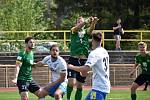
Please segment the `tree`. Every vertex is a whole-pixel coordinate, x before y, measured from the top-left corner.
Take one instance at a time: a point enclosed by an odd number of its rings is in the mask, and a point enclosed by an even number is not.
[[[44,1],[45,0],[6,0],[2,0],[0,7],[0,15],[1,13],[0,22],[1,20],[0,26],[1,30],[8,30],[27,31],[39,30],[43,30],[47,28],[47,22],[45,22],[49,20],[46,19],[45,21],[44,17],[43,12],[45,11],[46,7]]]

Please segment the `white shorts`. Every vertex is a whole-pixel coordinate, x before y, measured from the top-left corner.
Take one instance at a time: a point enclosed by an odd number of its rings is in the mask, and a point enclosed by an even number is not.
[[[114,35],[114,39],[117,40],[121,40],[121,36],[119,35]]]
[[[63,92],[62,96],[63,95],[67,92],[67,82],[61,82],[63,83],[59,83],[49,89],[49,91],[48,91],[50,96],[54,97],[54,95],[56,91],[58,88],[61,89],[62,93]]]

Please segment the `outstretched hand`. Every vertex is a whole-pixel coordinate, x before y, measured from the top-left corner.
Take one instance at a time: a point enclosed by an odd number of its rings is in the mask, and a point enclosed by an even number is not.
[[[36,68],[37,65],[38,64],[34,62],[32,66],[34,68]]]
[[[15,79],[11,80],[11,84],[16,85],[17,83],[17,78],[13,78]]]
[[[96,23],[99,19],[98,17],[97,17],[92,17],[95,19],[92,21]]]

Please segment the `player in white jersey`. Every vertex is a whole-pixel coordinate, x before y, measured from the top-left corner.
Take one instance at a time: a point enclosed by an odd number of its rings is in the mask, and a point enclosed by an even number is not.
[[[107,51],[102,47],[101,48],[101,43],[102,35],[99,31],[98,33],[94,33],[92,36],[92,49],[93,49],[89,55],[87,60],[84,66],[78,67],[74,66],[69,64],[68,67],[68,68],[76,71],[81,72],[81,73],[83,76],[87,76],[89,71],[92,69],[93,73],[92,80],[92,89],[86,97],[85,100],[105,100],[106,94],[108,94],[110,92],[110,88],[109,71],[109,56]]]
[[[55,100],[62,100],[62,96],[66,93],[67,87],[67,66],[66,62],[63,58],[59,56],[59,49],[58,45],[52,45],[52,48],[51,46],[50,51],[51,55],[46,56],[43,60],[36,63],[35,66],[37,66],[48,65],[48,66],[51,71],[51,82],[41,90],[40,95],[40,97],[46,97],[44,96],[49,95],[55,98]],[[44,100],[43,98],[39,100]]]

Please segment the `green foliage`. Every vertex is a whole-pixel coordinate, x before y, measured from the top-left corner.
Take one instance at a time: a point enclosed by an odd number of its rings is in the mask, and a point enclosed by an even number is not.
[[[0,29],[6,31],[10,30],[11,31],[25,31],[42,30],[47,29],[47,24],[44,18],[43,12],[45,11],[46,7],[44,3],[44,0],[9,0],[5,2],[3,2],[0,6],[0,15],[1,13],[0,22],[1,20],[0,27],[1,25]]]
[[[72,26],[74,26],[76,19],[78,16],[82,16],[86,18],[90,16],[96,16],[101,20],[96,24],[96,29],[112,29],[112,25],[116,20],[117,17],[121,17],[122,19],[124,29],[149,29],[150,25],[150,15],[149,0],[136,0],[62,0],[64,1],[58,0],[0,0],[0,30],[3,31],[33,31],[38,30],[36,31],[43,30],[59,30],[61,29],[66,30],[70,30]],[[10,32],[9,34],[4,34],[0,33],[0,39],[3,40],[18,40],[23,39],[27,36],[26,34],[28,33],[13,34],[13,36]],[[48,39],[50,40],[62,38],[63,36],[58,33],[59,34],[47,33],[43,34],[41,33],[35,33],[33,36],[37,39]],[[126,38],[134,38],[138,39],[139,35],[135,35],[131,36],[131,34],[129,35],[125,35]],[[109,45],[105,43],[106,47],[106,48],[113,49],[114,43],[110,43]],[[148,33],[144,38],[149,37]],[[132,49],[132,46],[128,48]],[[135,45],[134,42],[133,45]],[[4,41],[7,42],[9,41]]]

